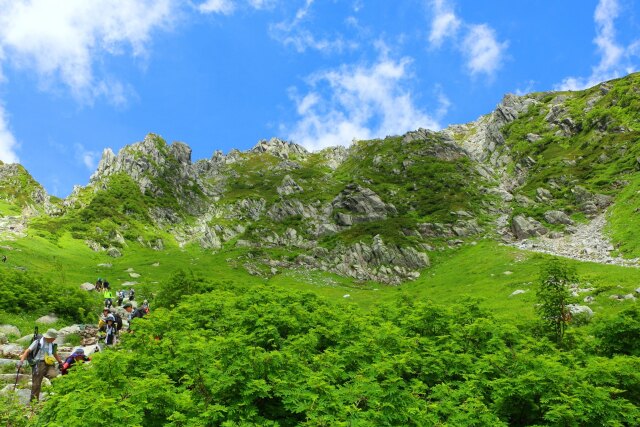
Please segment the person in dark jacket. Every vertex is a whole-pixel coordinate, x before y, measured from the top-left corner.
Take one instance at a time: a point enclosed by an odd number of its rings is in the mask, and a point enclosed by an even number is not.
[[[87,356],[85,354],[84,349],[80,348],[74,351],[69,357],[67,357],[61,367],[61,371],[62,375],[66,375],[68,373],[68,369],[72,367],[76,362],[86,362],[92,360]]]
[[[104,333],[104,342],[107,346],[111,346],[116,344],[116,337],[118,332],[116,323],[115,318],[113,314],[108,314],[106,318],[106,324],[99,331]]]

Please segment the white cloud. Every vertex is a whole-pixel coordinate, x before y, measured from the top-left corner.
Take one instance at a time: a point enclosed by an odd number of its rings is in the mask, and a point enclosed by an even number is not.
[[[209,0],[204,3],[202,3],[198,6],[198,10],[203,13],[215,13],[229,15],[235,10],[235,6],[233,0]]]
[[[18,146],[18,144],[10,129],[4,108],[0,104],[0,160],[6,163],[18,163],[19,159],[15,151]]]
[[[452,4],[447,0],[433,0],[429,2],[432,12],[431,27],[428,40],[431,48],[440,48],[447,39],[451,39],[455,47],[464,57],[466,61],[466,67],[471,75],[484,74],[489,77],[493,77],[504,61],[505,53],[509,43],[498,41],[495,30],[486,24],[473,24],[467,23],[455,14]]]
[[[278,29],[273,27],[271,34],[282,43],[286,46],[292,46],[297,52],[302,53],[309,49],[313,49],[326,53],[341,52],[348,49],[354,49],[358,46],[357,43],[343,40],[341,37],[332,38],[317,38],[309,31],[305,29],[299,29],[293,33],[283,32],[278,35]]]
[[[100,155],[100,153],[94,151],[86,150],[82,144],[75,144],[75,156],[76,160],[83,164],[88,170],[93,171],[96,169]]]
[[[631,58],[638,55],[638,46],[640,46],[640,40],[636,40],[626,47],[620,45],[616,40],[615,20],[619,17],[620,9],[618,0],[600,0],[594,12],[594,21],[596,29],[596,36],[594,40],[597,51],[600,55],[600,62],[593,67],[590,77],[567,77],[554,88],[561,90],[581,90],[595,85],[603,81],[615,78],[632,71],[636,68],[631,62]]]
[[[482,25],[472,25],[469,30],[463,42],[462,47],[463,52],[467,59],[467,67],[472,75],[483,73],[490,76],[492,75],[501,67],[504,55],[504,51],[508,45],[506,42],[501,43],[497,41],[494,30],[483,23]]]
[[[128,51],[135,57],[144,56],[153,31],[170,27],[175,17],[180,0],[140,0],[136,1],[122,0],[67,0],[63,2],[55,0],[0,0],[0,51],[5,54],[0,59],[5,67],[7,63],[20,68],[36,71],[44,87],[59,81],[68,87],[76,98],[88,103],[97,96],[105,96],[118,104],[122,102],[122,85],[104,82],[102,77],[96,78],[93,65],[101,55],[121,55]]]
[[[433,16],[431,24],[431,30],[429,36],[429,42],[432,47],[440,47],[444,40],[448,38],[454,38],[461,24],[461,20],[456,16],[449,4],[442,0],[435,0],[432,2]]]
[[[279,0],[208,0],[197,5],[196,8],[201,14],[211,14],[230,15],[237,11],[248,7],[252,9],[259,10],[272,9]]]
[[[353,139],[365,139],[401,133],[421,127],[439,129],[440,125],[435,119],[417,107],[406,84],[411,77],[410,70],[411,59],[407,58],[396,61],[384,56],[372,65],[346,66],[312,75],[309,81],[312,90],[302,96],[293,90],[292,97],[296,103],[300,120],[290,129],[282,128],[288,134],[288,138],[312,150],[339,145],[349,145]],[[438,114],[445,112],[449,102],[444,95],[440,94],[441,109]]]
[[[263,9],[269,9],[275,6],[277,0],[249,0],[249,4],[252,8],[260,10]]]
[[[289,21],[283,21],[269,25],[269,33],[271,37],[287,46],[293,47],[297,52],[302,53],[310,49],[319,51],[326,54],[336,53],[340,53],[346,50],[354,50],[360,45],[353,41],[346,40],[340,35],[335,35],[318,37],[302,26],[308,18],[315,0],[305,0],[305,4],[297,10],[293,19]],[[347,19],[347,24],[352,25],[354,20]]]
[[[534,80],[529,80],[524,83],[524,87],[521,86],[515,89],[514,92],[516,95],[521,96],[526,95],[534,91],[534,89],[536,85],[536,81]]]

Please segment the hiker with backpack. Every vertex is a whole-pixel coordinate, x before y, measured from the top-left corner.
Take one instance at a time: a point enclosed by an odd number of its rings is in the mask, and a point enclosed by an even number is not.
[[[111,291],[108,287],[108,282],[104,282],[105,289],[103,293],[103,297],[105,301],[105,307],[109,308],[112,306],[113,302],[113,295]]]
[[[106,324],[101,328],[100,332],[104,333],[104,344],[108,346],[112,346],[116,344],[116,337],[118,332],[114,315],[110,313],[106,318]]]
[[[117,306],[121,306],[123,303],[123,302],[125,295],[123,290],[121,290],[117,292]]]
[[[130,289],[129,294],[129,301],[133,301],[135,296],[135,292],[134,289]]]
[[[95,290],[98,292],[102,292],[103,290],[103,283],[102,278],[98,278],[95,284]]]
[[[119,334],[123,327],[123,323],[122,318],[115,308],[111,306],[110,310],[110,314],[114,317],[115,321],[116,330],[116,334]]]
[[[108,307],[104,307],[101,316],[100,314],[98,325],[98,329],[101,329],[106,323],[106,319],[110,312],[110,308]]]
[[[29,346],[22,354],[18,363],[18,370],[24,365],[24,361],[28,359],[29,363],[32,367],[32,385],[30,401],[39,400],[42,381],[45,376],[50,379],[55,378],[58,374],[55,364],[63,365],[63,362],[57,352],[57,344],[53,344],[57,336],[57,331],[54,329],[49,329],[44,335],[40,336],[36,334],[33,341]]]
[[[65,376],[68,372],[68,369],[72,367],[76,362],[86,362],[92,360],[87,356],[85,354],[84,349],[78,348],[65,360],[61,367],[61,374]]]
[[[140,308],[133,309],[133,305],[130,303],[126,303],[123,307],[128,314],[128,321],[129,323],[128,332],[132,332],[131,325],[133,319],[138,318],[142,318],[146,315],[146,311]]]

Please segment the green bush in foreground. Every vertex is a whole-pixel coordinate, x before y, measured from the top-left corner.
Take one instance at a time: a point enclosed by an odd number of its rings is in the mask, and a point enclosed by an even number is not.
[[[228,288],[188,297],[173,310],[158,309],[147,319],[136,319],[135,334],[127,335],[118,349],[96,355],[91,363],[76,367],[67,377],[54,381],[53,390],[35,425],[152,426],[238,426],[242,425],[285,426],[305,425],[314,426],[412,426],[446,425],[457,426],[558,425],[566,426],[637,425],[640,421],[640,359],[632,356],[600,357],[590,353],[581,335],[575,333],[573,351],[560,351],[551,341],[529,337],[514,327],[498,323],[471,301],[457,306],[438,306],[427,303],[401,300],[368,313],[324,301],[312,294],[287,292],[261,286],[245,292]]]

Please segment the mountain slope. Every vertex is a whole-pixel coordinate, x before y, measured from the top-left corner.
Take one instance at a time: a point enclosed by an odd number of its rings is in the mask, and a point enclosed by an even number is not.
[[[536,93],[523,96],[507,95],[493,112],[469,124],[452,126],[440,132],[420,130],[379,140],[359,141],[347,148],[335,147],[312,154],[297,144],[275,139],[261,141],[249,151],[215,152],[211,158],[192,162],[190,148],[182,142],[167,143],[159,136],[150,134],[142,141],[123,148],[117,155],[107,148],[87,187],[77,187],[57,210],[35,182],[17,186],[8,171],[3,182],[15,183],[5,191],[5,208],[15,213],[26,206],[42,206],[31,210],[29,229],[54,243],[65,236],[83,242],[93,250],[126,257],[131,248],[147,248],[158,251],[191,247],[212,251],[239,250],[236,258],[228,261],[266,278],[283,269],[317,269],[360,280],[396,284],[419,277],[435,253],[489,237],[509,242],[545,237],[560,240],[606,212],[613,245],[611,256],[640,256],[640,238],[637,225],[640,119],[640,74],[634,74],[579,92]],[[22,171],[20,166],[2,165]]]

